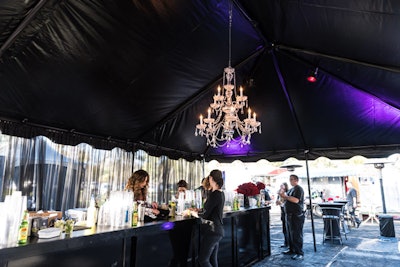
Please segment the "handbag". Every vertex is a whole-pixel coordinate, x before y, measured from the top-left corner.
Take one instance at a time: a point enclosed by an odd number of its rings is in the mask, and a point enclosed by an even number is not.
[[[214,222],[210,220],[205,220],[207,219],[200,218],[201,220],[200,230],[206,232],[213,232],[215,231]]]

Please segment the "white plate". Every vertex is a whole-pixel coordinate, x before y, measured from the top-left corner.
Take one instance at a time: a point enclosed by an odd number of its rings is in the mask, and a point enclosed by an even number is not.
[[[39,238],[50,238],[59,237],[61,233],[61,229],[57,228],[47,228],[45,229],[39,230],[38,233]]]

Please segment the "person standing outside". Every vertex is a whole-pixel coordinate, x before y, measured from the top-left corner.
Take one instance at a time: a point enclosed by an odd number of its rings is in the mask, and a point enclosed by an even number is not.
[[[264,195],[265,205],[269,205],[272,201],[270,200],[272,200],[269,189],[267,189],[267,187],[262,191],[264,191]],[[270,185],[266,185],[269,187],[270,187]]]
[[[346,197],[348,202],[347,203],[349,213],[351,217],[352,222],[357,224],[357,227],[358,229],[361,223],[360,219],[355,215],[355,211],[357,207],[357,192],[353,187],[352,183],[351,182],[347,182],[346,185],[348,189],[347,193],[347,197]]]
[[[287,193],[283,191],[285,190],[280,190],[279,196],[285,201],[286,224],[289,236],[289,249],[282,253],[289,255],[293,255],[291,258],[294,260],[301,260],[304,258],[303,245],[303,228],[305,217],[303,209],[304,199],[304,192],[303,188],[299,184],[299,179],[297,175],[292,174],[290,177],[290,183],[292,187]]]
[[[282,189],[286,194],[288,191],[288,184],[285,182],[280,185],[280,188],[278,192],[278,197],[276,201],[276,205],[279,205],[281,209],[281,216],[282,226],[282,230],[284,237],[284,244],[280,246],[283,247],[281,248],[290,246],[289,245],[289,237],[286,225],[286,218],[285,209],[284,204],[285,206],[285,200],[282,199],[279,194]]]
[[[212,170],[209,175],[210,192],[204,205],[203,213],[197,214],[196,212],[192,215],[202,217],[201,238],[198,260],[199,266],[203,267],[207,267],[211,266],[216,267],[218,266],[218,257],[219,241],[224,237],[223,218],[223,209],[225,201],[225,196],[221,189],[224,183],[221,170]]]

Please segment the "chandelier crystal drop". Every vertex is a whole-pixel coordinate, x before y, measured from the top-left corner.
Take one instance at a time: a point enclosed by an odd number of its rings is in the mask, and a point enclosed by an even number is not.
[[[214,147],[228,146],[232,143],[239,143],[241,146],[250,144],[251,135],[256,132],[261,133],[261,123],[256,120],[256,113],[252,113],[251,109],[248,106],[248,97],[243,94],[243,88],[239,87],[239,95],[237,92],[235,73],[235,69],[231,67],[231,39],[232,17],[232,3],[230,0],[229,13],[229,62],[228,67],[224,68],[222,80],[222,89],[218,85],[217,94],[213,95],[213,100],[208,109],[208,116],[205,118],[200,114],[200,123],[196,125],[195,136],[205,136],[207,140],[207,145]],[[244,108],[247,108],[247,118],[245,114]],[[239,114],[246,118],[240,120]]]

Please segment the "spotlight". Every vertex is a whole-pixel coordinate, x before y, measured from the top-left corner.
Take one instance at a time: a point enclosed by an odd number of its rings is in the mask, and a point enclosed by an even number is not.
[[[316,82],[317,80],[318,71],[318,67],[313,71],[311,71],[307,78],[308,81],[312,83]]]

